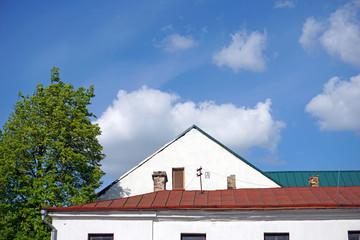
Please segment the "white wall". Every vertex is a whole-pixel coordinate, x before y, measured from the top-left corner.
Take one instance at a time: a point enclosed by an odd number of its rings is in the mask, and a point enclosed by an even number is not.
[[[58,231],[57,240],[88,240],[88,233],[114,233],[114,239],[124,240],[122,239],[131,240],[146,240],[151,239],[152,231],[152,220],[144,220],[140,222],[135,220],[82,220],[76,219],[74,220],[60,219],[54,221],[53,224]]]
[[[175,141],[146,161],[140,166],[121,179],[117,184],[113,186],[103,195],[99,197],[99,200],[104,200],[147,193],[153,191],[152,173],[155,171],[166,171],[168,179],[166,187],[169,191],[172,187],[172,168],[179,168],[184,167],[185,171],[185,190],[200,190],[200,182],[198,177],[196,177],[197,170],[201,165],[203,169],[202,183],[203,185],[203,190],[227,189],[227,175],[236,174],[236,188],[258,188],[279,187],[277,184],[241,160],[196,129],[192,129],[182,137]],[[210,172],[210,178],[205,178],[205,172]]]
[[[310,211],[304,212],[301,210],[294,211],[286,210],[279,214],[275,211],[239,211],[233,210],[223,214],[224,211],[219,211],[208,213],[205,211],[184,211],[180,214],[161,215],[161,212],[152,211],[151,213],[144,211],[143,215],[135,211],[124,214],[112,213],[107,214],[100,213],[96,216],[94,213],[90,216],[83,214],[74,214],[72,217],[71,213],[66,216],[56,213],[49,214],[53,219],[53,225],[58,229],[58,240],[74,240],[87,239],[88,233],[114,233],[114,240],[180,240],[181,233],[201,233],[206,234],[206,240],[231,239],[254,240],[264,240],[264,233],[286,232],[290,234],[290,240],[309,240],[314,239],[319,240],[323,239],[346,240],[348,235],[348,231],[360,230],[360,213],[359,209],[347,210],[342,212],[330,210]],[[263,219],[271,219],[266,221]]]
[[[253,240],[264,240],[264,233],[286,232],[290,234],[290,240],[320,240],[325,239],[344,240],[348,240],[348,230],[360,230],[360,222],[357,220],[326,220],[322,221],[268,221],[254,222],[250,221],[232,222],[175,222],[159,222],[155,224],[154,232],[155,240],[167,239],[168,240],[180,240],[181,233],[206,233],[206,240],[230,239]]]

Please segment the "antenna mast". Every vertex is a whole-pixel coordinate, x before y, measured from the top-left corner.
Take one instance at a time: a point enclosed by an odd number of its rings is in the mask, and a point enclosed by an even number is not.
[[[201,178],[202,174],[202,168],[201,165],[199,169],[197,169],[197,177],[200,177],[200,182],[201,192],[203,192],[202,187],[202,176]]]

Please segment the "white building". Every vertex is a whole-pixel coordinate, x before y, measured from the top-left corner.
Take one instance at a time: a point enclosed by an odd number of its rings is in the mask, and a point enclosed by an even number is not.
[[[307,240],[311,239],[360,240],[360,186],[328,187],[280,187],[280,184],[204,132],[196,126],[192,126],[182,134],[136,166],[100,192],[99,200],[103,201],[68,207],[54,207],[44,208],[43,220],[53,228],[53,237],[57,236],[57,240],[87,239],[92,240],[204,240],[231,239],[254,240]],[[312,184],[319,185],[319,178],[310,177]],[[45,221],[45,214],[52,218],[52,225]]]
[[[57,231],[57,240],[77,240],[81,239],[98,240],[165,240],[204,240],[231,239],[254,240],[309,240],[313,239],[354,240],[360,239],[360,187],[306,187],[302,188],[258,188],[205,191],[164,190],[136,196],[96,202],[77,206],[45,208],[52,220],[52,224]]]
[[[269,188],[280,187],[279,184],[267,176],[261,171],[213,138],[196,126],[192,126],[178,137],[164,146],[152,155],[141,162],[107,187],[99,193],[99,200],[105,200],[137,195],[147,193],[154,191],[153,177],[160,181],[165,181],[162,189],[175,190],[200,190],[200,183],[197,177],[197,169],[202,168],[202,190],[214,190],[232,188]],[[163,175],[166,174],[166,179]]]

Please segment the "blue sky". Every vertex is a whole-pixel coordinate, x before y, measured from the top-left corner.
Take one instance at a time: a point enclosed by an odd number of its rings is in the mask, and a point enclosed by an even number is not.
[[[12,111],[19,91],[31,95],[38,83],[49,84],[50,70],[53,66],[59,67],[62,80],[77,87],[94,85],[96,95],[90,108],[98,117],[96,121],[101,126],[103,133],[100,139],[107,157],[102,164],[107,175],[103,178],[105,186],[189,127],[194,123],[262,170],[360,170],[360,1],[328,1],[272,0],[220,1],[208,0],[174,1],[0,1],[0,76],[2,84],[0,92],[0,124],[4,124]]]

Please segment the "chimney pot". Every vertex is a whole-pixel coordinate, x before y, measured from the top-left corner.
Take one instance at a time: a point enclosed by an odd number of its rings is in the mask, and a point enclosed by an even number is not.
[[[309,183],[309,187],[318,187],[319,185],[319,175],[314,175],[308,178]]]
[[[166,182],[168,182],[167,175],[165,171],[154,171],[152,175],[152,177],[154,185],[154,192],[164,190],[166,190]]]
[[[227,177],[227,189],[236,189],[236,179],[235,175],[231,175]]]

